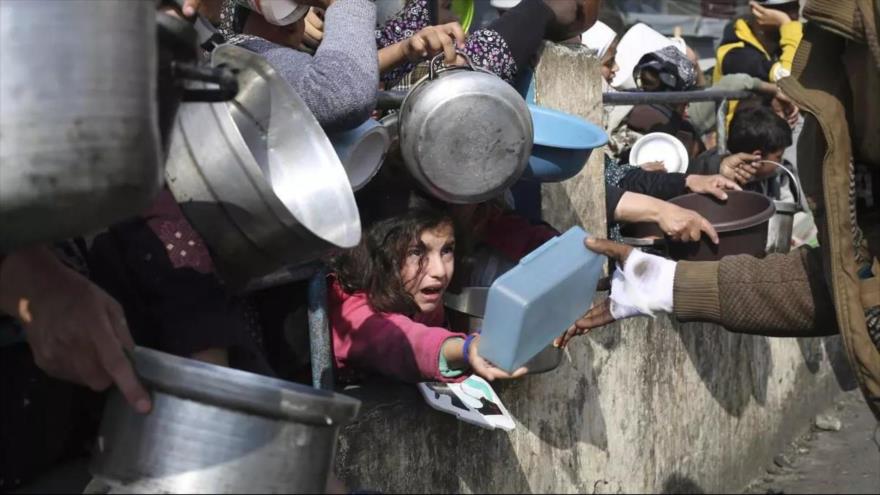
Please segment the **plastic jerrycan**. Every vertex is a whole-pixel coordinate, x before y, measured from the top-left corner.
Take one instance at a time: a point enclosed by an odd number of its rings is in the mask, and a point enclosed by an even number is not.
[[[588,250],[584,245],[584,239],[589,235],[581,228],[576,226],[548,241],[521,260],[518,265],[497,279],[489,289],[480,343],[480,354],[495,365],[510,373],[528,361],[558,337],[590,308],[606,257]]]

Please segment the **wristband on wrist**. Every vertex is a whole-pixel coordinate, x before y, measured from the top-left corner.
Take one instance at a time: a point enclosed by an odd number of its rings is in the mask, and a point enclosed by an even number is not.
[[[469,352],[470,346],[474,339],[478,335],[474,334],[470,334],[465,338],[464,343],[462,349],[462,353],[464,362],[469,366],[470,364],[469,356]]]

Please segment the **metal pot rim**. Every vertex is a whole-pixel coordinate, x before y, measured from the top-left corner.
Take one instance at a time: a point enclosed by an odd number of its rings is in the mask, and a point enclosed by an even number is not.
[[[140,379],[156,391],[195,401],[208,403],[249,413],[285,420],[322,426],[337,426],[351,421],[357,414],[360,407],[360,401],[344,395],[274,378],[185,358],[142,347],[137,347],[129,354]]]

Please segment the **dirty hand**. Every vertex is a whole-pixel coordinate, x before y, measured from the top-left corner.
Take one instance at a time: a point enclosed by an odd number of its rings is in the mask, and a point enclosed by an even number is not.
[[[609,297],[596,304],[565,333],[553,343],[560,347],[565,347],[574,336],[583,334],[617,320],[639,315],[652,316],[657,312],[672,312],[672,292],[676,262],[647,254],[626,245],[602,239],[587,238],[585,242],[586,246],[593,251],[607,256],[616,261],[617,268],[614,273],[610,284],[611,292]],[[598,290],[607,289],[608,284],[607,279],[600,282]]]
[[[0,311],[16,316],[22,323],[37,365],[51,376],[85,385],[96,391],[104,390],[115,383],[132,407],[140,413],[150,412],[151,404],[147,391],[141,386],[122,348],[132,349],[134,345],[122,310],[119,304],[91,281],[63,265],[48,248],[39,247],[20,251],[9,255],[0,266]]]
[[[468,354],[469,361],[468,363],[472,371],[476,374],[490,382],[496,379],[511,379],[520,377],[524,375],[528,372],[528,368],[522,367],[511,373],[505,371],[496,367],[488,361],[483,358],[479,353],[480,336],[476,335],[471,342]]]
[[[720,174],[728,179],[733,180],[742,185],[746,184],[752,180],[760,167],[755,163],[761,159],[760,155],[749,153],[736,153],[726,157],[721,161],[720,168]]]
[[[775,111],[782,114],[781,116],[786,120],[792,129],[796,126],[799,116],[799,109],[788,96],[783,93],[781,89],[777,89],[772,102],[772,105]]]
[[[444,53],[444,62],[449,65],[455,64],[458,56],[455,48],[463,48],[466,37],[462,28],[458,22],[452,22],[447,24],[426,27],[401,43],[401,48],[406,59],[411,62],[418,62],[432,57],[440,53]]]
[[[685,242],[699,241],[703,232],[716,244],[719,243],[718,235],[713,226],[703,217],[694,211],[689,209],[683,208],[671,203],[665,202],[657,214],[657,223],[665,235],[676,241]]]
[[[727,178],[720,174],[713,175],[688,175],[686,178],[686,187],[691,191],[697,193],[710,194],[723,201],[727,200],[727,194],[723,190],[735,190],[742,191],[741,187],[737,183],[732,180]]]
[[[312,6],[304,19],[305,23],[302,44],[308,51],[314,52],[319,46],[323,38],[324,20],[324,11]]]
[[[750,2],[751,12],[759,26],[767,27],[780,27],[786,23],[791,22],[791,18],[785,12],[770,8],[764,7],[753,1]]]
[[[544,4],[551,9],[556,17],[545,27],[545,37],[552,41],[561,42],[581,34],[591,27],[595,23],[598,13],[599,2],[595,0],[544,0]]]
[[[184,18],[192,18],[197,14],[200,7],[205,0],[186,0],[178,1],[168,0],[159,8],[164,12],[177,17],[181,17],[181,13]]]

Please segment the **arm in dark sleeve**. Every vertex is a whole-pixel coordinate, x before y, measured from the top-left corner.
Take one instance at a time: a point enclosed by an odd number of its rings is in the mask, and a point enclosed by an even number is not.
[[[735,74],[742,73],[751,75],[765,81],[769,81],[769,75],[773,66],[773,62],[767,59],[759,52],[755,49],[750,47],[732,49],[724,58],[722,65],[722,74]]]
[[[614,220],[614,213],[625,191],[621,187],[606,184],[605,206],[606,208],[606,218],[609,223]]]
[[[720,173],[720,169],[721,163],[724,157],[713,150],[701,154],[688,166],[687,173],[689,174],[712,175]]]
[[[497,32],[506,42],[517,68],[521,68],[528,64],[530,58],[536,53],[545,34],[545,28],[555,16],[552,10],[541,0],[524,0],[488,25],[487,29]]]
[[[619,185],[622,190],[644,194],[665,200],[687,193],[686,182],[686,175],[679,173],[668,173],[648,172],[639,168],[631,170],[620,180]]]

